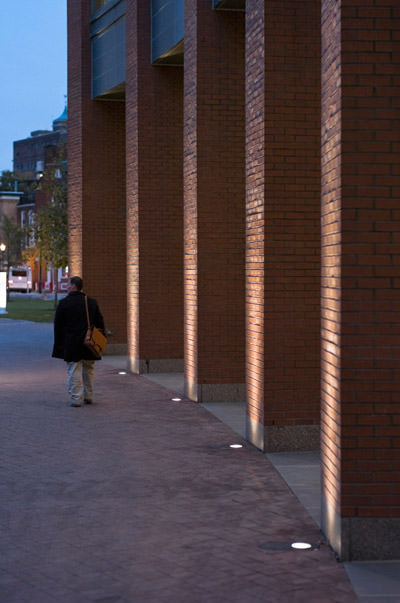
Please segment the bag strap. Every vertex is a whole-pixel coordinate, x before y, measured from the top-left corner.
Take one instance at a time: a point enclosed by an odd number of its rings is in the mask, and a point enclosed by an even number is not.
[[[87,320],[88,325],[88,329],[90,329],[90,321],[88,307],[87,295],[84,295],[85,304]]]

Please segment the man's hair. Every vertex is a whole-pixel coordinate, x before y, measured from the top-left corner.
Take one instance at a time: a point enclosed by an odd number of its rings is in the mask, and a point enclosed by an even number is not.
[[[70,283],[76,286],[77,290],[80,291],[82,290],[83,286],[83,281],[79,276],[75,276],[70,278]]]

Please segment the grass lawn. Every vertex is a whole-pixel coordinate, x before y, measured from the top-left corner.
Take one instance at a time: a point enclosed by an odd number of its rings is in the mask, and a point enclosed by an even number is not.
[[[41,298],[19,297],[11,298],[7,301],[7,314],[0,314],[0,319],[5,318],[17,320],[24,320],[36,322],[53,322],[54,316],[54,300],[42,300]]]

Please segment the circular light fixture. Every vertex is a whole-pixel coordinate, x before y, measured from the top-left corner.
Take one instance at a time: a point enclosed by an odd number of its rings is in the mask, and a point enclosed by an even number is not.
[[[291,546],[292,548],[298,550],[307,550],[312,548],[312,546],[310,543],[302,542],[295,542],[291,544]]]
[[[177,401],[175,402],[182,401],[182,399],[178,397],[175,397],[170,400],[175,401]]]
[[[239,444],[232,444],[231,443],[230,448],[238,449],[243,447],[243,445]]]
[[[125,375],[128,373],[126,371],[122,371],[122,370],[117,373],[120,375]]]

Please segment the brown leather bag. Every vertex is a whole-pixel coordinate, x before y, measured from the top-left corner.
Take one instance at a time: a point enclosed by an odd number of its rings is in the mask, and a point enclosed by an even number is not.
[[[101,359],[105,349],[106,345],[106,338],[102,332],[95,326],[90,324],[90,320],[89,316],[88,307],[87,297],[85,294],[85,304],[88,326],[88,328],[83,342],[85,346],[90,350],[92,354],[94,359]]]

